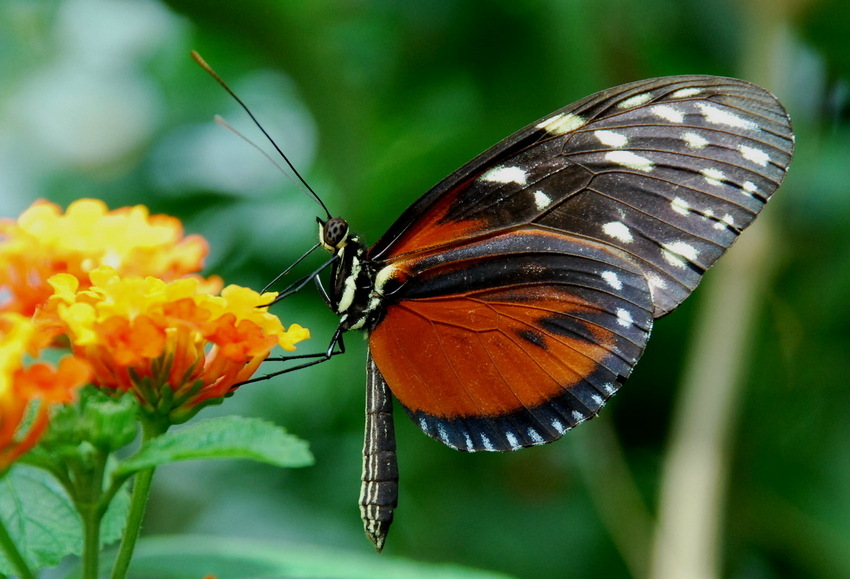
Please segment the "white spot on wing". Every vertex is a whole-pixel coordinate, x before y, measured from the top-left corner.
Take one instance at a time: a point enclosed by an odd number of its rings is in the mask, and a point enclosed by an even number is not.
[[[474,447],[473,441],[469,434],[465,432],[464,435],[466,444],[466,448],[468,451],[472,451]]]
[[[533,428],[529,427],[527,433],[531,441],[535,444],[543,444],[544,440],[540,434]]]
[[[722,186],[723,182],[726,178],[725,174],[721,171],[717,169],[713,168],[707,168],[703,170],[702,169],[701,173],[705,179],[710,185],[717,186]]]
[[[741,144],[743,145],[739,145],[738,149],[744,158],[760,166],[766,166],[770,160],[769,155],[760,149]]]
[[[704,147],[709,144],[709,141],[697,133],[693,132],[687,132],[682,134],[682,138],[688,146],[693,149],[700,149]]]
[[[541,211],[545,209],[551,204],[552,200],[547,194],[542,191],[538,190],[533,193],[534,198],[534,202],[537,209]]]
[[[671,94],[671,98],[684,98],[696,95],[703,91],[700,89],[693,87],[689,87],[691,88],[686,88],[680,89]]]
[[[614,387],[613,383],[607,383],[602,386],[602,387],[608,395],[612,395],[616,392],[616,388]]]
[[[575,130],[587,123],[586,119],[571,113],[560,113],[537,124],[536,128],[544,130],[553,135],[562,135]]]
[[[617,320],[618,324],[624,327],[629,327],[635,324],[632,316],[630,312],[622,308],[618,308],[616,313],[617,315]]]
[[[572,413],[572,417],[576,422],[580,422],[584,420],[586,418],[585,417],[582,413],[577,410],[573,410]]]
[[[484,181],[507,184],[508,183],[515,183],[521,185],[526,185],[527,181],[527,173],[521,167],[515,167],[497,166],[483,173],[480,178]]]
[[[668,286],[665,280],[657,275],[650,273],[646,275],[647,281],[651,289],[663,290]]]
[[[686,267],[686,261],[695,262],[699,252],[691,245],[684,242],[680,241],[662,245],[662,256],[670,265],[681,268]]]
[[[513,432],[508,431],[504,434],[511,448],[515,448],[519,446],[519,442],[516,436]]]
[[[437,427],[438,431],[438,435],[441,441],[445,444],[449,446],[454,446],[450,443],[450,439],[443,423],[438,423]]]
[[[604,233],[609,236],[625,243],[630,243],[634,240],[631,232],[627,226],[621,222],[611,222],[604,224],[602,228]]]
[[[722,125],[739,128],[752,129],[758,128],[755,124],[728,111],[704,102],[696,102],[697,106],[702,112],[707,122],[711,124]]]
[[[652,92],[648,92],[635,95],[623,101],[616,106],[621,109],[626,109],[640,106],[647,102],[653,98]]]
[[[603,144],[607,146],[618,148],[625,146],[628,142],[628,136],[609,130],[598,130],[594,132],[594,136]]]
[[[594,403],[600,406],[604,405],[604,399],[600,396],[594,393],[591,397]]]
[[[559,420],[557,419],[553,419],[551,423],[552,426],[558,433],[562,435],[568,430],[564,424]]]
[[[602,279],[611,287],[616,290],[620,290],[623,288],[623,284],[616,272],[610,271],[604,271],[601,275]]]
[[[684,114],[672,106],[668,105],[660,104],[651,107],[650,110],[654,115],[673,123],[682,123],[684,120]]]
[[[758,187],[753,183],[749,181],[745,181],[742,185],[742,189],[751,196],[758,191]]]
[[[723,230],[734,226],[734,217],[730,214],[726,214],[722,219],[714,224],[714,229]]]
[[[671,202],[671,207],[674,212],[687,216],[690,211],[690,206],[688,202],[680,197],[675,197]]]
[[[484,434],[479,434],[481,440],[481,444],[485,450],[492,451],[496,450],[489,438]]]
[[[619,150],[615,151],[610,151],[605,154],[606,160],[630,169],[650,172],[654,169],[655,165],[650,159],[636,154],[630,151],[624,151]]]

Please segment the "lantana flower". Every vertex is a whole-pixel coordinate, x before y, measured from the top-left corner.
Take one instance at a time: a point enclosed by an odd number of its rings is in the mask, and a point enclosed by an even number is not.
[[[285,330],[277,317],[269,313],[264,306],[273,300],[275,293],[260,293],[238,286],[226,286],[218,296],[206,293],[207,281],[196,277],[165,281],[154,277],[122,276],[112,267],[102,266],[89,273],[89,283],[83,284],[72,274],[58,274],[47,280],[55,291],[44,307],[43,322],[56,324],[60,331],[68,335],[74,353],[89,362],[93,369],[93,383],[101,388],[134,392],[148,414],[167,418],[170,424],[183,422],[195,414],[203,405],[218,401],[253,374],[275,345],[292,352],[296,343],[309,337],[309,332],[295,323]]]
[[[50,342],[51,336],[47,329],[16,313],[4,312],[0,314],[0,474],[19,457],[35,445],[48,425],[50,404],[67,403],[73,401],[77,389],[88,381],[91,372],[86,362],[72,356],[63,357],[56,367],[46,362],[27,363],[28,359],[38,357],[40,349]],[[25,424],[28,415],[30,415],[29,423]]]
[[[168,281],[199,272],[208,250],[207,242],[198,235],[184,236],[180,221],[170,216],[150,214],[145,206],[126,207],[110,211],[101,200],[83,199],[69,205],[64,215],[58,205],[45,201],[37,201],[16,220],[0,219],[0,301],[0,310],[13,311],[29,316],[54,292],[47,281],[53,274],[64,273],[73,275],[84,288],[89,282],[88,273],[102,265],[112,266],[121,275],[153,276]]]

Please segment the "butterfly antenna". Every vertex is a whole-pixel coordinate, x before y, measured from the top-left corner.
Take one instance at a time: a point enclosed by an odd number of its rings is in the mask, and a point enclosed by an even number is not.
[[[328,218],[332,217],[328,209],[318,195],[310,186],[284,153],[274,140],[259,122],[249,108],[206,62],[197,51],[191,50],[191,57],[209,74],[230,94],[248,115],[254,123],[264,135],[300,182],[306,189],[308,193],[322,208],[325,211]]]

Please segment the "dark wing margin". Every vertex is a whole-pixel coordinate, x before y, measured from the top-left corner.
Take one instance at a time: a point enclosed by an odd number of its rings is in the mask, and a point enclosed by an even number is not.
[[[455,172],[410,207],[370,251],[370,258],[391,262],[410,253],[434,251],[436,247],[518,226],[542,226],[605,242],[628,253],[646,274],[653,297],[656,318],[670,312],[694,290],[702,275],[754,219],[785,176],[793,151],[793,136],[787,113],[772,94],[746,81],[712,76],[681,76],[645,80],[608,89],[570,105],[517,132]]]
[[[367,381],[366,422],[363,453],[363,464],[360,503],[361,516],[367,536],[374,544],[377,550],[381,552],[394,516],[394,511],[398,503],[398,484],[399,476],[397,462],[393,415],[392,395],[370,354],[367,359]]]
[[[646,280],[622,253],[591,241],[576,239],[549,231],[519,231],[470,244],[408,265],[416,275],[416,283],[401,287],[383,320],[370,334],[370,353],[392,391],[422,431],[449,446],[463,451],[505,451],[554,441],[574,426],[594,416],[623,383],[643,352],[652,324],[652,304]]]

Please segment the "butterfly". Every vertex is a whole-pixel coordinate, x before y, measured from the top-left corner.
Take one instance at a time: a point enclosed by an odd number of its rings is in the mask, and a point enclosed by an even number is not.
[[[321,268],[280,294],[281,299],[314,280],[340,321],[328,350],[292,370],[324,361],[344,350],[343,333],[355,329],[368,332],[366,423],[360,508],[366,534],[381,551],[397,506],[399,479],[393,421],[393,396],[423,433],[459,451],[509,451],[551,442],[595,415],[630,375],[645,348],[654,320],[671,312],[695,289],[701,278],[757,216],[782,181],[793,156],[794,139],[788,114],[768,91],[740,79],[696,75],[648,79],[603,90],[559,110],[509,136],[444,179],[408,208],[375,244],[368,247],[341,217],[319,218],[319,245],[332,253],[328,290],[317,281]]]

